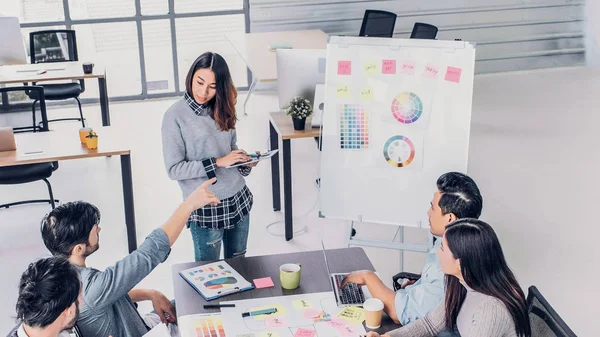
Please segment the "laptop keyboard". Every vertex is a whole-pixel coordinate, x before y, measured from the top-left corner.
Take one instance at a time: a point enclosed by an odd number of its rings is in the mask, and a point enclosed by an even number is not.
[[[348,283],[343,289],[341,286],[342,282],[346,275],[342,275],[338,274],[339,275],[334,275],[339,292],[340,296],[340,303],[345,304],[363,304],[365,300],[364,295],[362,291],[359,286],[353,283]]]

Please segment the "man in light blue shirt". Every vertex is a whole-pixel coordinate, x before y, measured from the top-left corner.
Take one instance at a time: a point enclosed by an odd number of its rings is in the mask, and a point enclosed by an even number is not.
[[[349,283],[354,283],[367,286],[373,297],[381,300],[384,304],[384,310],[394,322],[404,325],[424,316],[430,311],[437,307],[444,297],[444,274],[441,269],[436,252],[439,248],[446,225],[460,218],[476,218],[480,216],[483,204],[483,200],[477,185],[471,178],[464,174],[456,172],[450,172],[439,177],[436,184],[437,188],[433,196],[428,212],[430,231],[437,239],[433,247],[428,253],[427,260],[421,272],[421,278],[412,284],[405,284],[402,289],[395,292],[384,285],[377,275],[371,271],[359,271],[351,273],[344,281],[342,287]]]

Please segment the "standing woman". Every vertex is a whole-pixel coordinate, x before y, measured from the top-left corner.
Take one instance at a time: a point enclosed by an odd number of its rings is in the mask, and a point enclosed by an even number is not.
[[[221,202],[218,206],[208,205],[193,212],[188,221],[187,225],[191,230],[196,261],[219,260],[222,242],[225,258],[244,256],[246,252],[249,224],[249,215],[253,202],[253,196],[246,185],[244,177],[249,174],[253,165],[226,168],[233,164],[249,160],[244,150],[238,149],[235,126],[237,121],[235,108],[237,93],[232,81],[228,66],[223,57],[216,53],[206,52],[197,58],[191,66],[186,78],[186,92],[183,98],[174,103],[165,113],[162,126],[163,156],[169,179],[178,180],[184,199],[206,180],[216,177],[217,180],[210,189]]]
[[[433,337],[444,330],[457,331],[463,337],[531,337],[531,329],[524,294],[507,264],[498,239],[491,226],[480,220],[465,218],[448,224],[438,253],[442,270],[445,274],[445,300],[439,306],[424,317],[398,329],[388,332],[383,336],[398,337],[406,336],[413,337]],[[376,332],[368,332],[367,337],[380,337]]]

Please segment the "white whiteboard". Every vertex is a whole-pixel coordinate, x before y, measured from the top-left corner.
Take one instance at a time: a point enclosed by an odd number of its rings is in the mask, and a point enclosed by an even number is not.
[[[434,191],[437,178],[447,171],[467,172],[475,55],[475,46],[463,41],[448,41],[347,37],[331,37],[327,47],[327,59],[322,139],[320,203],[320,212],[324,217],[357,221],[410,226],[427,226],[427,210]]]

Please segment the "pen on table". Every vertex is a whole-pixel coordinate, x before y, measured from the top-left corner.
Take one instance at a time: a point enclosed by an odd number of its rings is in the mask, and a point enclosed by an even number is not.
[[[205,309],[221,308],[226,307],[235,307],[235,304],[207,304],[202,307]]]
[[[265,309],[261,310],[246,312],[242,313],[242,317],[256,316],[261,315],[266,315],[275,313],[278,310],[275,308],[268,308],[270,309]]]

